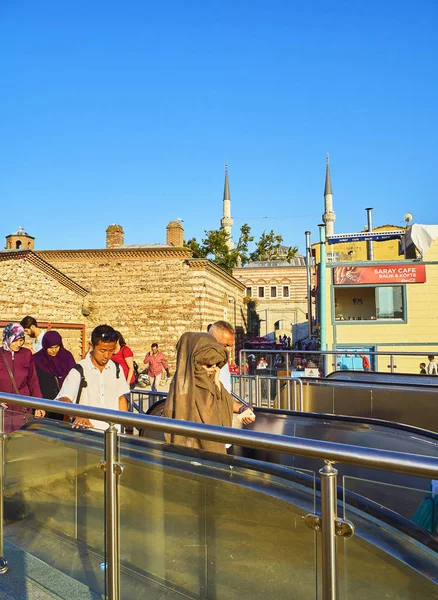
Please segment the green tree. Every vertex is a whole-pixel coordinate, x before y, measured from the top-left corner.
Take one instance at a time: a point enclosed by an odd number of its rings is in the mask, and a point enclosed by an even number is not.
[[[288,260],[294,257],[298,251],[298,247],[288,247],[287,252],[283,244],[283,238],[281,234],[276,234],[272,229],[269,233],[263,232],[259,240],[256,244],[255,250],[251,253],[250,258],[251,261],[268,261],[281,259],[284,260]]]
[[[254,251],[250,255],[248,246],[250,242],[254,241],[254,237],[251,234],[251,228],[247,223],[241,226],[238,243],[234,249],[228,248],[229,236],[225,229],[211,230],[205,231],[205,236],[200,243],[194,238],[189,239],[184,245],[192,250],[194,258],[209,258],[216,264],[231,273],[233,268],[235,268],[240,258],[242,266],[247,264],[249,260],[256,261],[263,261],[279,259],[287,260],[294,257],[298,251],[298,247],[289,247],[285,253],[285,246],[282,246],[283,239],[281,235],[277,234],[272,230],[268,233],[264,232],[257,243]]]
[[[228,245],[229,241],[229,236],[225,229],[211,230],[205,231],[205,236],[200,243],[193,237],[184,244],[193,251],[193,258],[209,258],[216,264],[231,273],[233,268],[236,266],[240,257],[242,264],[248,263],[248,244],[255,238],[251,237],[249,224],[243,224],[240,230],[239,241],[234,249],[230,249]]]

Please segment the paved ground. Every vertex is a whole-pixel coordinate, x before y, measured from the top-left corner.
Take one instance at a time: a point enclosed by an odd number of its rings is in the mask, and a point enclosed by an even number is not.
[[[0,600],[50,600],[54,599],[67,600],[101,600],[102,596],[92,591],[86,586],[36,558],[28,554],[9,542],[5,542],[5,555],[8,559],[9,569],[7,574],[0,576]]]

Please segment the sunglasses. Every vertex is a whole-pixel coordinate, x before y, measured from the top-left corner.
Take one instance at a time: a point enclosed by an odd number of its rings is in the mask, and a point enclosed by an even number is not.
[[[118,337],[117,333],[113,332],[106,332],[108,333],[103,333],[99,336],[102,341],[105,341],[114,342],[118,341]]]

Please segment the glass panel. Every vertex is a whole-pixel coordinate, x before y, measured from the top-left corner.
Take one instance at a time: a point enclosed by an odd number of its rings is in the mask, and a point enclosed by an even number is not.
[[[393,318],[403,318],[403,301],[402,288],[399,286],[395,287],[376,287],[376,313],[378,319]]]
[[[5,488],[5,539],[15,547],[12,559],[9,563],[11,572],[21,569],[21,574],[31,573],[31,581],[60,598],[69,599],[73,597],[98,598],[104,591],[104,572],[100,569],[104,554],[103,473],[99,466],[103,456],[103,435],[95,432],[73,431],[70,425],[46,420],[32,423],[10,435],[6,443]],[[46,564],[35,561],[35,556]]]
[[[432,533],[426,527],[432,524],[433,506],[437,509],[438,502],[434,502],[427,490],[376,482],[371,480],[352,477],[344,477],[344,518],[351,520],[357,526],[354,538],[339,541],[341,577],[341,599],[353,597],[357,600],[372,598],[391,598],[399,600],[438,598],[438,589],[431,579],[436,573],[438,543],[436,539],[436,531]],[[431,498],[430,505],[425,501],[427,497]],[[426,487],[428,482],[424,481]]]
[[[284,469],[285,477],[275,475],[276,467],[261,463],[224,455],[219,456],[205,453],[179,454],[176,448],[162,450],[162,445],[133,440],[122,445],[123,473],[120,492],[120,519],[122,566],[121,597],[125,600],[148,596],[152,588],[158,588],[162,600],[184,596],[188,598],[226,598],[230,600],[252,600],[257,597],[269,600],[288,597],[308,600],[316,597],[315,533],[305,525],[301,517],[315,509],[315,478],[312,472]],[[266,472],[256,472],[259,467]]]

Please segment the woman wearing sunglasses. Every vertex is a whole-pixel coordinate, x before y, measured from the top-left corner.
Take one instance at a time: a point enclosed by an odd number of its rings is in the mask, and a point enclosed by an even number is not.
[[[232,397],[225,389],[219,379],[220,369],[227,361],[228,357],[227,350],[208,333],[184,333],[178,342],[177,349],[176,370],[170,386],[169,393],[164,406],[164,416],[177,419],[222,426],[231,427],[232,422],[234,402]],[[165,434],[167,441],[194,448],[199,448],[215,452],[226,453],[226,447],[224,443],[217,442],[177,435]]]
[[[9,323],[3,331],[2,345],[0,352],[0,392],[24,396],[42,397],[34,362],[31,351],[23,346],[25,339],[25,333],[23,327],[18,323]],[[2,403],[5,409],[5,433],[9,434],[19,428],[30,418],[32,411],[24,407]],[[36,418],[43,418],[46,411],[36,410],[34,414]]]

